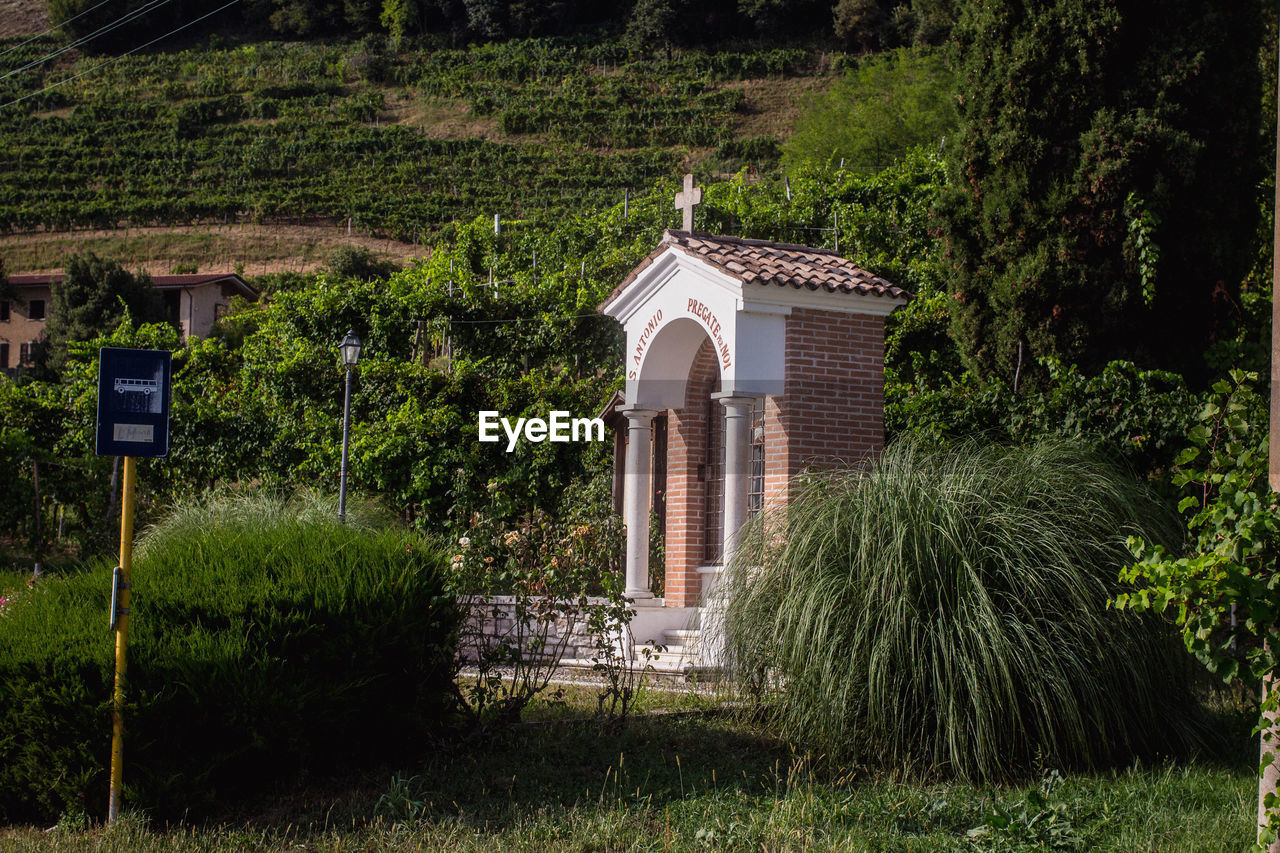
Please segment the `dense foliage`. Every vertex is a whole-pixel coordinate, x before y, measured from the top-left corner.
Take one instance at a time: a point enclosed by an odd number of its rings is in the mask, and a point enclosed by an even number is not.
[[[399,37],[429,33],[456,39],[489,39],[523,35],[553,35],[600,29],[626,11],[627,3],[567,0],[549,5],[498,0],[254,0],[233,5],[221,0],[182,0],[166,5],[136,0],[102,7],[91,0],[47,0],[51,20],[96,50],[120,50],[135,45],[140,36],[154,37],[230,5],[229,9],[196,29],[199,34],[214,31],[276,33],[297,37],[389,32]],[[128,28],[111,25],[122,17],[128,18]]]
[[[628,43],[636,50],[659,50],[677,44],[702,44],[750,36],[800,35],[810,37],[834,32],[853,47],[864,49],[921,41],[934,43],[949,30],[955,14],[952,0],[718,0],[695,3],[688,0],[560,0],[554,3],[533,3],[526,0],[249,0],[235,5],[218,0],[182,0],[161,4],[135,0],[103,7],[92,0],[46,0],[52,21],[96,51],[132,47],[140,36],[156,36],[207,15],[212,18],[195,32],[250,30],[305,37],[386,32],[398,41],[415,38],[454,42],[499,40],[513,37],[580,34],[617,34],[624,25]],[[114,24],[123,17],[130,26]]]
[[[982,1],[963,4],[954,44],[960,82],[960,123],[949,158],[950,185],[942,218],[958,304],[956,338],[968,364],[984,376],[1042,380],[1036,359],[1049,356],[1091,373],[1115,357],[1185,373],[1199,385],[1205,376],[1204,353],[1214,338],[1231,337],[1237,319],[1239,286],[1251,262],[1261,165],[1258,52],[1261,15],[1254,3],[1225,4],[1204,0],[1153,4],[1146,0],[1025,2]]]
[[[181,342],[172,327],[123,325],[106,338],[73,348],[60,380],[0,384],[0,433],[12,446],[13,489],[22,494],[6,519],[7,532],[30,531],[31,462],[40,462],[45,528],[62,506],[67,537],[92,551],[111,543],[111,461],[92,456],[98,345],[143,346],[175,352],[171,455],[140,465],[144,509],[217,482],[334,483],[338,471],[342,388],[335,346],[349,327],[366,340],[353,398],[351,469],[352,488],[379,494],[400,515],[427,529],[462,533],[477,510],[510,524],[537,507],[560,518],[594,479],[608,477],[608,442],[584,445],[520,442],[512,454],[501,445],[477,443],[477,411],[496,410],[509,417],[540,416],[556,408],[584,418],[597,413],[619,385],[621,333],[616,322],[595,312],[598,303],[678,220],[670,184],[661,184],[601,213],[573,217],[552,230],[511,222],[495,235],[491,220],[478,219],[443,232],[428,259],[383,280],[351,280],[321,274],[275,291],[266,305],[244,306],[225,319],[213,339]],[[834,245],[836,232],[811,231],[809,223],[839,221],[841,248],[911,290],[932,288],[937,264],[929,259],[928,212],[939,170],[937,159],[917,154],[895,168],[870,177],[851,172],[796,178],[789,199],[782,187],[740,179],[708,185],[698,224],[710,230]]]
[[[1170,511],[1131,478],[1073,445],[1056,441],[1012,449],[969,443],[953,449],[929,449],[923,440],[902,440],[889,447],[866,471],[846,471],[809,478],[782,517],[755,522],[731,571],[726,625],[739,674],[759,677],[766,709],[784,732],[824,753],[879,765],[988,781],[1017,777],[1043,763],[1057,767],[1097,766],[1184,749],[1198,738],[1185,658],[1166,624],[1106,609],[1126,556],[1126,531],[1175,546],[1179,531]]]
[[[1151,622],[1100,610],[1115,587],[1116,533],[1147,516],[1137,606],[1180,604],[1189,647],[1217,667],[1271,666],[1259,644],[1222,633],[1231,606],[1256,638],[1268,635],[1274,507],[1258,492],[1258,437],[1228,417],[1198,438],[1213,463],[1179,479],[1206,483],[1191,524],[1200,552],[1182,559],[1153,543],[1174,541],[1148,496],[1086,454],[1051,449],[973,450],[972,440],[1020,444],[1051,434],[1094,445],[1146,476],[1167,468],[1205,372],[1263,354],[1266,283],[1257,271],[1257,4],[965,0],[757,0],[519,3],[496,0],[249,0],[214,18],[291,34],[376,33],[355,44],[251,44],[136,56],[41,59],[63,42],[15,44],[0,93],[0,230],[333,220],[423,245],[425,260],[398,271],[355,252],[333,257],[325,274],[274,279],[269,304],[238,306],[207,341],[183,341],[140,305],[117,311],[134,289],[98,260],[89,285],[51,310],[57,373],[0,384],[0,533],[31,537],[31,511],[85,555],[106,549],[115,531],[113,462],[89,454],[98,345],[161,347],[175,352],[173,453],[142,465],[142,517],[207,485],[322,483],[336,478],[342,384],[333,345],[351,327],[368,343],[356,384],[351,481],[418,528],[476,542],[456,555],[455,593],[517,592],[531,607],[554,574],[579,599],[618,532],[574,523],[605,491],[608,445],[479,445],[475,413],[592,415],[618,385],[618,328],[593,308],[675,221],[669,180],[691,162],[740,175],[706,185],[699,229],[833,247],[918,295],[887,322],[886,421],[889,433],[960,446],[934,453],[904,442],[865,480],[815,479],[781,528],[785,538],[753,543],[766,571],[745,601],[737,652],[745,667],[788,679],[772,709],[783,730],[837,754],[988,780],[1023,772],[1042,759],[1092,766],[1182,746],[1190,739],[1182,674]],[[0,685],[0,727],[10,733],[42,723],[64,746],[0,734],[0,790],[22,793],[53,766],[71,768],[55,787],[0,815],[51,814],[95,781],[100,755],[75,733],[100,724],[105,669],[87,657],[90,617],[74,616],[64,651]],[[350,722],[289,717],[334,684],[297,700],[275,680],[273,652],[203,635],[174,641],[179,681],[205,678],[181,644],[244,655],[263,694],[238,681],[225,690],[284,732],[237,755],[200,755],[212,797],[223,775],[264,760],[288,771],[314,764],[313,740]],[[850,74],[815,102],[791,140],[734,137],[762,78],[824,75],[833,66]],[[960,81],[958,129],[942,54],[906,51],[858,60],[775,46],[786,33],[833,32],[852,51],[944,42],[960,20],[950,59]],[[115,52],[220,6],[220,0],[180,0],[86,46]],[[103,579],[85,574],[6,602],[0,638],[45,596],[87,611]],[[465,696],[477,718],[518,715],[523,697],[486,673]],[[195,626],[230,623],[239,590],[182,612]],[[55,21],[86,34],[115,6],[69,21],[92,2],[49,0]],[[705,52],[687,46],[739,35],[767,35],[771,48]],[[604,29],[618,41],[490,40]],[[180,784],[146,774],[139,784],[163,809]],[[302,613],[329,628],[323,585]],[[267,620],[305,640],[311,636],[279,608]],[[502,639],[486,659],[495,667],[513,661]],[[153,706],[203,700],[159,691]],[[768,173],[784,151],[788,180]],[[988,836],[1018,824],[997,814]],[[932,152],[953,135],[948,164]],[[616,597],[602,612],[620,624]]]
[[[1201,403],[1201,397],[1189,390],[1181,376],[1170,372],[1138,369],[1132,362],[1111,362],[1093,376],[1046,360],[1046,384],[1040,392],[1018,394],[1002,379],[981,380],[968,373],[937,385],[900,380],[901,370],[890,369],[886,389],[886,429],[889,436],[913,435],[945,442],[964,442],[978,437],[1003,444],[1027,443],[1048,436],[1078,441],[1118,460],[1138,475],[1161,479],[1179,451]]]
[[[341,375],[334,348],[349,327],[367,341],[355,385],[350,481],[355,489],[379,494],[397,513],[421,527],[461,535],[477,510],[509,525],[537,507],[560,519],[591,481],[608,477],[606,446],[519,443],[514,452],[477,442],[477,411],[498,410],[505,416],[544,416],[553,408],[591,417],[619,385],[620,329],[594,308],[680,217],[671,207],[672,185],[663,183],[612,208],[565,219],[552,228],[506,222],[499,234],[485,217],[447,229],[435,241],[429,258],[380,280],[355,258],[334,260],[351,278],[330,274],[273,280],[269,303],[242,306],[223,320],[213,339],[182,342],[171,327],[123,327],[89,345],[75,345],[59,381],[0,383],[0,434],[10,451],[4,461],[14,501],[5,503],[4,529],[11,535],[31,536],[32,462],[40,463],[44,530],[51,530],[60,511],[67,540],[92,550],[111,544],[112,461],[91,456],[98,345],[143,346],[174,350],[175,380],[172,451],[168,459],[143,462],[144,516],[153,503],[219,482],[334,483],[340,446]],[[950,337],[945,277],[929,215],[942,181],[937,157],[915,150],[893,167],[868,176],[851,170],[800,174],[785,185],[740,178],[707,184],[697,226],[710,231],[835,246],[867,268],[917,293],[917,299],[890,318],[886,343],[886,424],[890,433],[1021,442],[1046,434],[1083,439],[1146,475],[1167,469],[1197,402],[1180,377],[1119,362],[1093,374],[1049,363],[1044,393],[1014,392],[1009,383],[964,375]]]
[[[1185,494],[1178,508],[1184,513],[1192,547],[1181,551],[1139,536],[1128,541],[1135,561],[1122,572],[1122,579],[1138,587],[1116,597],[1119,609],[1173,613],[1188,651],[1227,682],[1240,678],[1252,687],[1264,684],[1258,727],[1262,735],[1262,769],[1276,764],[1280,751],[1274,723],[1280,715],[1280,693],[1274,686],[1280,659],[1280,601],[1276,563],[1280,550],[1280,497],[1267,483],[1269,451],[1267,399],[1255,390],[1257,375],[1236,371],[1213,385],[1212,393],[1187,436],[1190,443],[1177,458],[1172,482]],[[1271,843],[1280,835],[1280,801],[1273,789],[1264,795],[1265,835]]]
[[[1176,608],[1188,650],[1229,681],[1238,676],[1257,679],[1277,668],[1276,652],[1265,645],[1276,633],[1280,612],[1275,599],[1275,555],[1280,549],[1280,500],[1267,486],[1268,437],[1265,427],[1267,401],[1253,388],[1257,376],[1238,372],[1214,385],[1213,393],[1187,437],[1191,443],[1178,455],[1172,481],[1185,493],[1180,504],[1195,544],[1186,556],[1153,542],[1136,539],[1129,543],[1138,561],[1124,572],[1128,581],[1140,583],[1140,590],[1117,597],[1121,606],[1139,610]]]
[[[163,815],[197,814],[212,802],[252,794],[304,771],[375,759],[441,722],[452,694],[453,646],[459,617],[445,589],[445,559],[424,540],[387,526],[372,510],[349,509],[347,525],[337,522],[334,501],[301,497],[289,503],[264,494],[244,493],[185,503],[143,536],[134,565],[128,692],[127,780],[131,803]],[[0,607],[0,821],[51,820],[67,809],[96,813],[105,806],[113,643],[105,625],[111,568],[105,562],[68,577],[45,578]]]
[[[69,257],[63,276],[54,280],[51,286],[51,297],[39,365],[45,371],[59,371],[66,360],[68,344],[92,339],[113,330],[126,313],[135,321],[141,323],[159,323],[169,319],[163,297],[151,284],[150,276],[143,272],[131,274],[115,262],[88,253]]]
[[[916,146],[937,147],[956,122],[953,79],[939,53],[903,50],[871,56],[813,101],[782,148],[786,167],[845,167],[874,173],[890,166]]]

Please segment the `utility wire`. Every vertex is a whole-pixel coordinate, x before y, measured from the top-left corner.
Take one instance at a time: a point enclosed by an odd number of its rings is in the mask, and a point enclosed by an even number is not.
[[[29,99],[40,95],[92,73],[101,68],[114,63],[177,33],[241,1],[239,0],[229,0],[229,2],[202,16],[119,56],[111,58],[88,70],[72,77],[64,79],[45,88],[1,105],[0,109],[10,107]]]
[[[149,2],[127,13],[120,18],[101,27],[93,32],[81,37],[45,56],[27,63],[0,76],[0,81],[49,61],[127,23],[131,22],[164,4],[171,0],[149,0]]]
[[[112,1],[110,0],[103,0],[92,7],[81,12],[64,21],[56,26],[50,28],[41,33],[32,36],[20,43],[7,49],[0,53],[0,57],[5,56],[44,36],[48,35],[63,26],[93,11]]]
[[[548,323],[553,321],[570,320],[594,317],[603,317],[607,315],[596,313],[569,315],[550,317],[539,317],[517,318],[501,320],[462,320],[450,318],[449,323],[454,324],[481,325],[510,324],[536,322]]]

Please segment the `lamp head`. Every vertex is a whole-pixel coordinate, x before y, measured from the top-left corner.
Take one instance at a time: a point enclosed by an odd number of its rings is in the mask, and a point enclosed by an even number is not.
[[[340,350],[343,363],[348,368],[354,367],[358,362],[362,347],[362,343],[359,337],[355,335],[354,331],[349,330],[340,345]]]

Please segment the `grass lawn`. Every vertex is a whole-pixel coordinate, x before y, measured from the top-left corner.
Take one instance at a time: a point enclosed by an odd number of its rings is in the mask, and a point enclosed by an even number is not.
[[[580,690],[563,706],[531,715],[543,720],[461,745],[407,744],[402,765],[336,779],[310,779],[268,801],[241,804],[214,823],[166,829],[132,813],[110,828],[77,828],[67,818],[56,828],[0,828],[0,851],[49,850],[86,851],[537,851],[725,850],[976,851],[1048,850],[1123,851],[1241,851],[1250,847],[1256,792],[1256,774],[1244,749],[1235,762],[1210,761],[1135,767],[1109,773],[1058,776],[1050,770],[1043,781],[1018,788],[982,789],[951,783],[895,780],[886,775],[824,767],[737,718],[696,712],[635,719],[619,734],[604,733],[598,724],[566,722],[564,713],[588,699]],[[705,699],[648,693],[647,708],[678,710],[706,703]]]

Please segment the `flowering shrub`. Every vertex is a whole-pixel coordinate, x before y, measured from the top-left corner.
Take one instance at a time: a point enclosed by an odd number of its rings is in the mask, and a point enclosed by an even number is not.
[[[0,593],[0,616],[4,615],[7,607],[14,605],[25,597],[23,589],[16,591],[11,591]],[[36,580],[33,576],[26,581],[27,591],[34,591],[36,584]]]
[[[478,725],[517,719],[531,700],[546,688],[559,660],[576,651],[575,636],[585,643],[620,642],[631,614],[623,597],[622,526],[618,519],[558,522],[539,511],[526,516],[517,528],[506,529],[491,518],[476,515],[451,558],[450,587],[466,617],[458,647],[459,665],[475,668],[476,678],[460,680],[457,689],[461,705]]]

